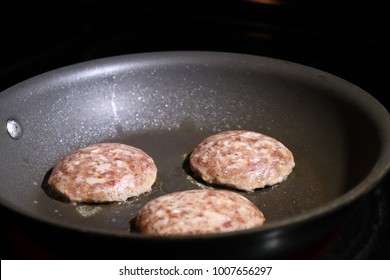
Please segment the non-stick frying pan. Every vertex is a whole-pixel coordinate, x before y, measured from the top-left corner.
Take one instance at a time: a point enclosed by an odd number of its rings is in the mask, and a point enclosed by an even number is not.
[[[289,62],[256,56],[227,53],[197,52],[162,52],[112,57],[69,66],[43,74],[11,87],[0,94],[0,120],[3,124],[0,133],[0,201],[3,206],[43,226],[48,226],[81,237],[83,251],[123,250],[136,251],[136,257],[163,257],[167,251],[178,256],[227,257],[238,258],[242,256],[272,257],[309,244],[324,234],[337,223],[341,214],[374,187],[390,168],[390,117],[385,108],[366,92],[346,81],[322,71]],[[211,235],[175,237],[146,236],[133,231],[132,221],[141,207],[152,198],[176,191],[206,187],[193,179],[187,168],[186,157],[198,143],[206,137],[221,131],[243,129],[260,132],[276,138],[288,147],[294,154],[296,166],[286,181],[275,186],[242,194],[255,203],[264,213],[267,219],[264,227],[243,231]],[[158,168],[158,178],[152,192],[119,204],[89,205],[76,205],[64,202],[50,195],[46,182],[53,166],[74,149],[98,142],[120,142],[139,147],[153,157]],[[40,226],[26,229],[36,231]]]

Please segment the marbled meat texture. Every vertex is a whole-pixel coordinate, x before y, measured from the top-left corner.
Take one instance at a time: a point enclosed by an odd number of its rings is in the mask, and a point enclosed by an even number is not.
[[[48,181],[50,186],[73,202],[107,202],[124,201],[130,197],[134,197],[146,192],[150,191],[152,186],[156,179],[157,173],[157,168],[152,158],[140,149],[128,145],[117,143],[99,143],[78,149],[73,152],[60,161],[55,167]]]
[[[206,182],[212,184],[221,185],[246,191],[252,191],[256,189],[277,184],[285,180],[292,170],[295,165],[293,155],[290,150],[277,140],[268,136],[256,132],[240,130],[222,132],[211,136],[207,138],[196,147],[190,156],[190,166],[192,171]]]
[[[243,196],[232,191],[224,190],[211,190],[197,189],[168,194],[157,198],[149,202],[140,210],[136,220],[136,224],[139,230],[143,233],[159,235],[193,235],[236,231],[262,226],[265,220],[263,213],[251,202]]]

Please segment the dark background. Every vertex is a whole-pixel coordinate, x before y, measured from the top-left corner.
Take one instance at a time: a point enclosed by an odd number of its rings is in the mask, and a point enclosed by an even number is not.
[[[350,81],[370,93],[386,107],[390,108],[388,82],[390,58],[390,29],[389,10],[385,8],[386,1],[351,0],[309,1],[289,0],[215,1],[136,1],[114,0],[46,1],[42,0],[28,1],[1,1],[0,7],[0,91],[28,78],[56,68],[101,57],[133,53],[173,50],[201,50],[246,53],[283,59],[311,66],[328,72]],[[381,213],[381,219],[362,228],[369,229],[360,243],[373,243],[368,252],[362,254],[332,255],[328,258],[389,258],[389,210],[390,200],[388,176],[368,197],[371,214]],[[5,257],[22,257],[18,253],[12,252],[11,244],[2,248]],[[370,231],[379,228],[374,239]],[[2,231],[1,239],[6,240],[9,236]],[[363,203],[361,211],[367,212]],[[380,205],[375,204],[380,200]]]
[[[385,83],[388,75],[390,35],[390,24],[388,10],[385,6],[386,1],[357,0],[303,1],[295,0],[209,1],[139,1],[113,0],[45,1],[41,0],[29,1],[15,1],[2,2],[0,19],[1,23],[0,91],[24,79],[58,67],[96,58],[122,54],[170,50],[204,50],[246,53],[273,57],[293,61],[321,69],[346,79],[368,91],[383,103],[388,93]]]

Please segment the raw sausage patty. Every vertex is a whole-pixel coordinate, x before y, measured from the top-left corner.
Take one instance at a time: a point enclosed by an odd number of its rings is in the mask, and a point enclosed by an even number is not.
[[[268,136],[255,132],[240,130],[234,131],[227,131],[216,134],[207,138],[195,148],[190,157],[190,166],[192,171],[206,182],[213,184],[222,185],[246,191],[250,191],[284,181],[290,173],[295,165],[294,159],[291,151],[278,141]]]
[[[157,173],[157,169],[151,157],[141,150],[137,148],[123,144],[115,143],[101,143],[82,148],[76,150],[67,156],[56,165],[48,181],[50,186],[73,202],[107,202],[124,201],[130,197],[137,196],[142,193],[150,191],[152,186],[155,181]]]
[[[220,190],[198,190],[193,190],[177,192],[159,197],[147,203],[140,211],[136,220],[136,224],[139,230],[144,233],[164,235],[175,235],[198,234],[215,233],[232,231],[246,229],[262,225],[265,220],[263,213],[251,202],[243,196],[232,191]]]

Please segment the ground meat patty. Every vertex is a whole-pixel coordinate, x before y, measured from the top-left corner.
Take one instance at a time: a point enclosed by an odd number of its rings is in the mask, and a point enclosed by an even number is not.
[[[295,165],[292,153],[284,145],[273,138],[259,133],[241,130],[227,131],[208,137],[196,147],[190,156],[190,166],[192,171],[206,182],[213,184],[222,185],[246,191],[250,191],[284,181],[290,173]]]
[[[159,197],[147,203],[140,211],[136,220],[136,224],[139,230],[144,233],[164,235],[175,235],[198,234],[215,233],[232,231],[246,229],[262,225],[265,220],[263,213],[251,202],[241,195],[232,191],[220,190],[202,190],[198,189],[173,193]]]
[[[115,143],[99,143],[75,150],[58,163],[53,170],[48,182],[55,190],[66,197],[73,202],[105,202],[124,201],[130,197],[137,196],[142,193],[150,191],[152,186],[156,179],[157,169],[151,157],[141,150],[134,147],[123,144]]]

